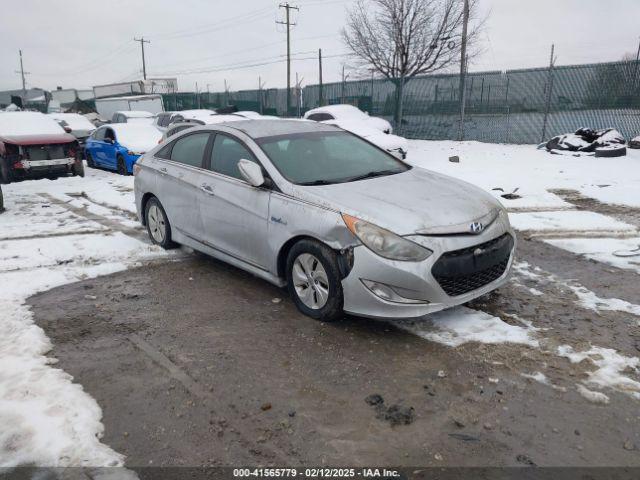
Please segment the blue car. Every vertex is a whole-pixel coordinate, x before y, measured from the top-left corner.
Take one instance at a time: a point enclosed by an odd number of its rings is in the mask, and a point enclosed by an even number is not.
[[[133,166],[140,156],[157,145],[162,137],[162,133],[152,125],[140,123],[122,123],[105,125],[97,129],[88,138],[85,145],[85,154],[88,166],[93,168],[98,167],[114,170],[123,175],[133,174]]]

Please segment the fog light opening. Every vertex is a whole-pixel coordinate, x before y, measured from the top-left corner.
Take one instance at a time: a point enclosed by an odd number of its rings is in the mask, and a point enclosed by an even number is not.
[[[360,279],[368,290],[378,297],[386,301],[390,302],[408,304],[424,304],[431,303],[426,300],[420,299],[408,298],[399,294],[393,287],[382,283],[364,279]]]

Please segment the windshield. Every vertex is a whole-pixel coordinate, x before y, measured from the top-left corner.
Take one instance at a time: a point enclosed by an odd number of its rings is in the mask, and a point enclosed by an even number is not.
[[[302,133],[261,138],[256,140],[278,170],[290,182],[302,185],[317,185],[348,182],[371,177],[394,174],[407,171],[410,167],[383,151],[356,136],[346,132],[308,132]]]

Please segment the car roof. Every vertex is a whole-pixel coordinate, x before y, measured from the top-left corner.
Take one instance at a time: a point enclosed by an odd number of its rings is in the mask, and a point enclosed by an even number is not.
[[[312,109],[306,112],[305,116],[316,113],[327,113],[344,116],[351,117],[365,115],[365,113],[360,110],[356,107],[352,105],[346,104],[338,104],[336,105],[329,105]]]
[[[158,131],[154,125],[146,123],[134,122],[136,123],[117,123],[109,124],[99,127],[102,128],[109,128],[113,129],[116,133],[121,132],[135,132],[154,131]]]
[[[341,129],[335,126],[312,121],[293,119],[289,120],[285,119],[250,119],[245,120],[235,121],[222,124],[228,127],[240,130],[254,139],[289,134],[314,132],[323,131],[341,131]],[[213,127],[216,125],[209,125]]]

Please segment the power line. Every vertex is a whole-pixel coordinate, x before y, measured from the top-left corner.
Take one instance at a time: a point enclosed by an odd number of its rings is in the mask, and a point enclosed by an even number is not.
[[[254,60],[255,63],[237,63],[204,69],[192,71],[166,72],[157,72],[153,75],[187,75],[219,72],[239,70],[261,66],[275,64],[285,62],[287,59],[278,58],[280,59],[265,62],[261,62]],[[324,56],[323,59],[351,56],[351,52]],[[312,60],[317,61],[317,56],[313,56],[298,58],[291,58],[295,61],[303,61]],[[277,57],[283,57],[281,55]]]
[[[155,39],[171,40],[181,38],[187,38],[195,36],[202,35],[230,27],[236,26],[239,21],[241,21],[245,24],[267,17],[271,14],[271,7],[265,7],[265,8],[255,11],[238,15],[224,19],[214,23],[198,27],[162,34],[150,35]]]

